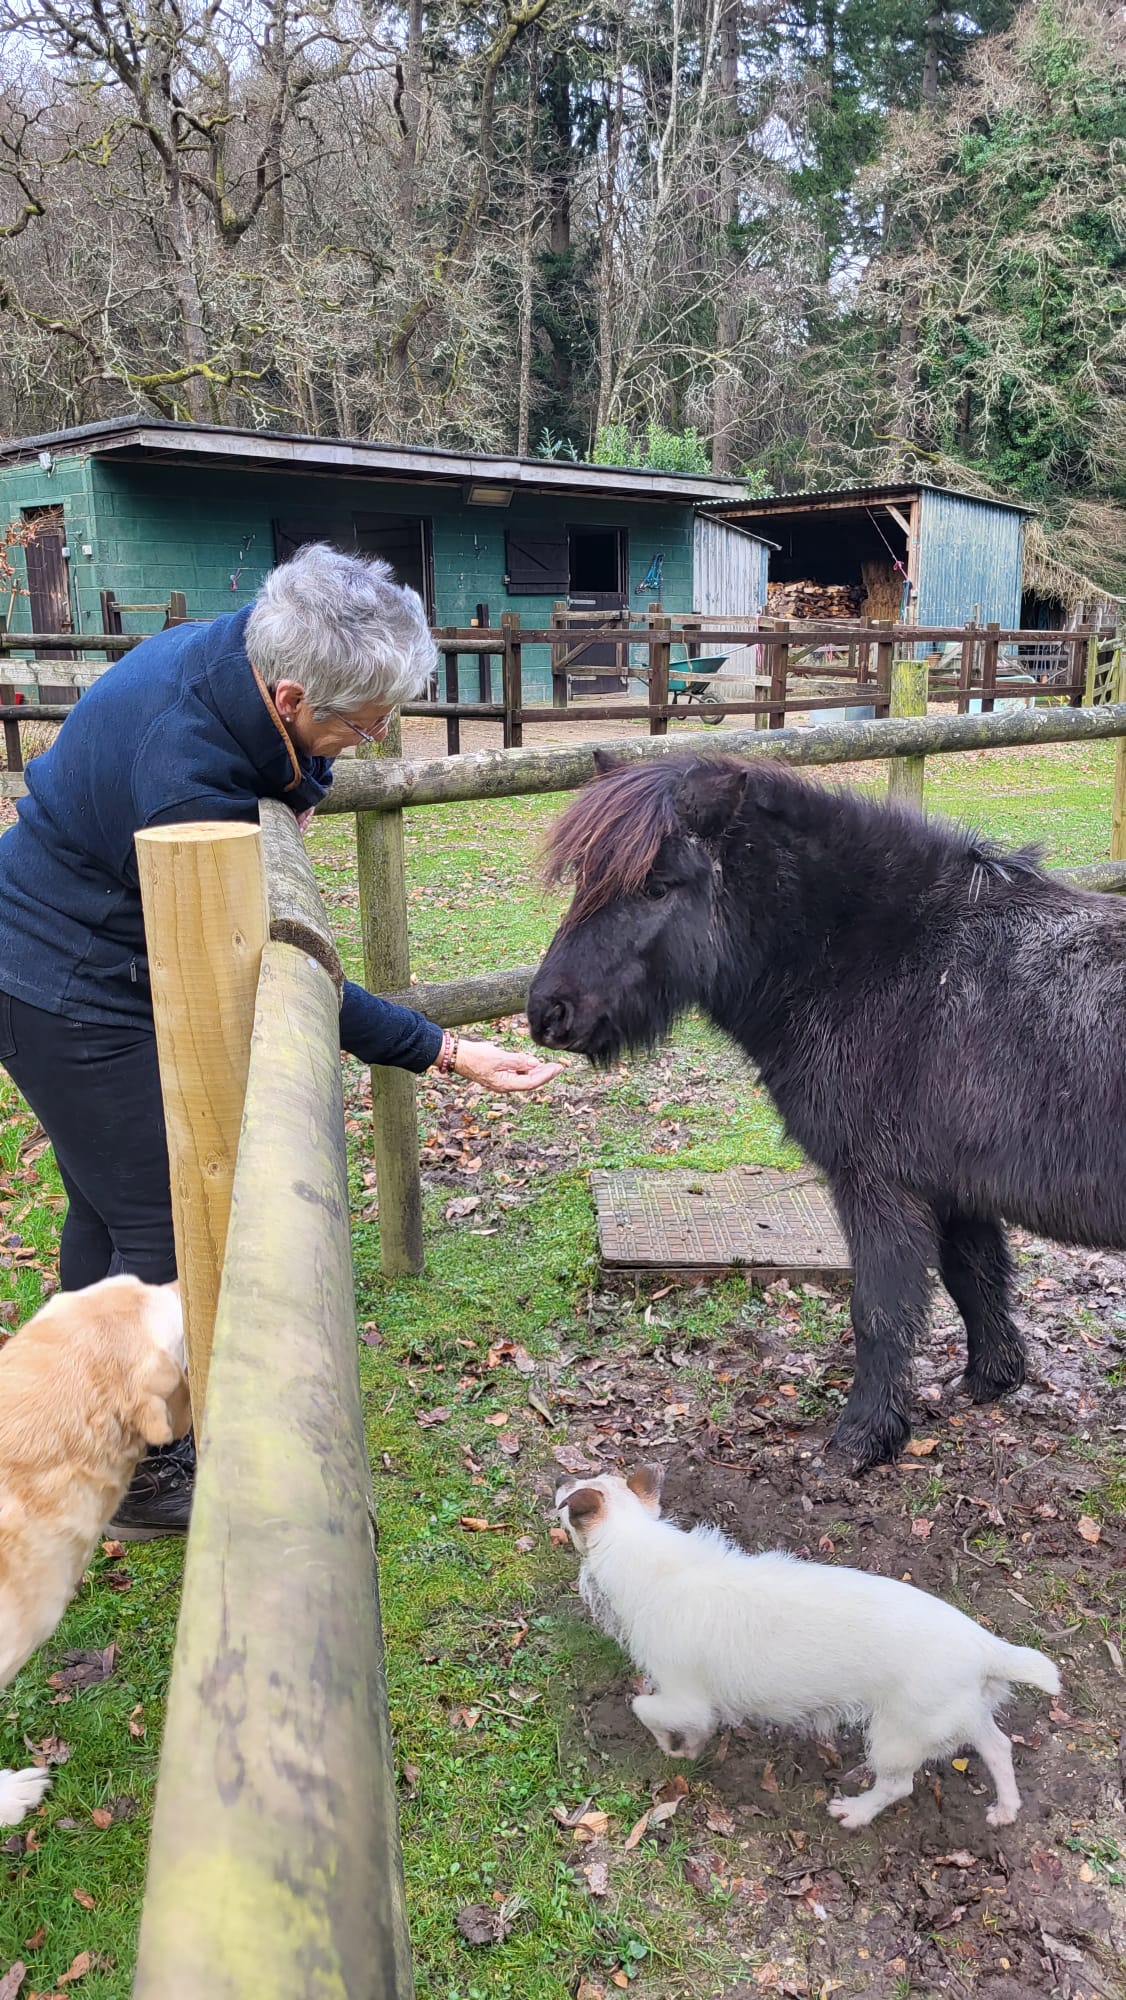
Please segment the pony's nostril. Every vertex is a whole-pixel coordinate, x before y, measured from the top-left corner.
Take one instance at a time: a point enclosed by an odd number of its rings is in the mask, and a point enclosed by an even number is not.
[[[566,999],[554,999],[542,1011],[541,1026],[541,1038],[555,1044],[561,1043],[569,1033],[574,1019],[574,1008]]]

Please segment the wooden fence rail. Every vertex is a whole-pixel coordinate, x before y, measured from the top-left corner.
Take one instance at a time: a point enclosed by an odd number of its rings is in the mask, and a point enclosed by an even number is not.
[[[407,703],[404,715],[445,720],[448,755],[460,753],[463,720],[499,724],[504,748],[521,747],[524,728],[596,716],[601,721],[644,721],[652,736],[666,736],[670,722],[698,716],[754,718],[758,726],[781,730],[788,714],[831,711],[849,703],[871,706],[878,717],[896,713],[891,682],[898,654],[918,665],[922,647],[957,646],[959,659],[934,655],[930,665],[928,700],[966,713],[975,700],[987,714],[998,698],[1051,699],[1077,706],[1092,702],[1115,669],[1116,630],[1091,626],[1053,633],[991,625],[924,627],[876,621],[846,624],[759,619],[742,623],[667,615],[654,606],[642,621],[582,629],[580,651],[611,644],[628,679],[644,684],[644,694],[573,704],[560,639],[575,637],[568,625],[523,628],[518,614],[504,613],[499,627],[435,628],[432,635],[441,654],[445,697]],[[141,635],[119,633],[107,612],[107,631],[81,634],[10,633],[0,629],[0,658],[17,652],[120,653],[141,643]],[[64,720],[69,703],[11,703],[12,686],[0,683],[0,720],[4,727],[10,790],[23,767],[19,722]],[[704,646],[742,649],[754,664],[749,671],[691,684],[691,659]],[[550,703],[526,702],[523,690],[528,646],[548,649],[553,689]],[[459,699],[461,658],[477,663],[477,699]],[[165,624],[188,622],[176,593]],[[500,662],[500,700],[492,698],[492,658]],[[1003,679],[1003,652],[1017,655]],[[701,693],[706,681],[711,710]]]
[[[134,1990],[137,2000],[409,2000],[413,1992],[381,1638],[371,1481],[359,1387],[339,1044],[339,968],[301,839],[288,808],[263,802],[270,933],[261,953],[243,1112],[206,1393],[205,1418],[161,1762]]]

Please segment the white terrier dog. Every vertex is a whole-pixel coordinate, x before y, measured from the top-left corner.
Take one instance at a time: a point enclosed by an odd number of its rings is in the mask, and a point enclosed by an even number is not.
[[[750,1721],[828,1735],[837,1723],[864,1723],[874,1783],[866,1793],[832,1800],[828,1809],[848,1830],[867,1826],[885,1807],[911,1794],[919,1765],[969,1744],[980,1753],[998,1793],[986,1816],[992,1827],[1012,1823],[1020,1808],[1010,1742],[993,1718],[1014,1684],[1029,1684],[1055,1695],[1061,1686],[1057,1668],[1045,1654],[998,1638],[945,1602],[909,1585],[854,1569],[807,1563],[778,1552],[749,1556],[713,1527],[699,1525],[688,1534],[660,1516],[660,1471],[646,1466],[624,1478],[610,1473],[562,1484],[556,1494],[556,1508],[581,1556],[580,1591],[596,1622],[622,1645],[653,1687],[631,1705],[666,1754],[696,1757],[718,1726]]]

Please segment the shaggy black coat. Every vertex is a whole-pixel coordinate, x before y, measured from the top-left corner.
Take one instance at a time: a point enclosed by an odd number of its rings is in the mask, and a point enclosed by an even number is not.
[[[1126,908],[1117,899],[1071,889],[1042,870],[1033,851],[1006,853],[972,832],[807,781],[767,762],[691,756],[635,766],[612,765],[569,806],[550,839],[549,873],[575,878],[575,899],[535,978],[528,1007],[536,1040],[609,1061],[625,1047],[650,1046],[685,1008],[696,1004],[738,1043],[757,1069],[791,1136],[825,1174],[853,1255],[856,1375],[834,1439],[857,1469],[897,1454],[909,1435],[910,1357],[929,1310],[929,1271],[937,1268],[969,1336],[966,1387],[977,1401],[997,1397],[1023,1380],[1024,1348],[1010,1311],[1012,1269],[1003,1220],[1071,1244],[1126,1248]]]

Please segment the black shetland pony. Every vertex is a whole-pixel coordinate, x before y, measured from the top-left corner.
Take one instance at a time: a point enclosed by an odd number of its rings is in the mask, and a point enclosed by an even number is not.
[[[854,1257],[855,1380],[833,1441],[856,1470],[897,1455],[909,1435],[910,1359],[929,1310],[929,1270],[936,1267],[968,1331],[967,1390],[976,1401],[992,1400],[1022,1383],[1025,1352],[1010,1309],[1012,1269],[1002,1219],[1070,1244],[1126,1248],[1126,906],[1058,884],[1038,866],[1034,852],[1005,853],[972,833],[806,782],[768,762],[692,755],[626,767],[595,755],[602,774],[572,802],[549,838],[549,878],[575,880],[574,901],[534,979],[527,1011],[536,1041],[602,1062],[657,1041],[685,1009],[698,1005],[754,1062],[792,1137],[825,1174]]]

